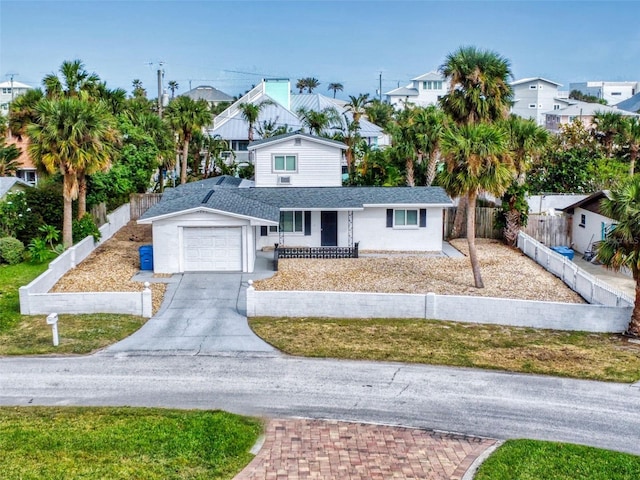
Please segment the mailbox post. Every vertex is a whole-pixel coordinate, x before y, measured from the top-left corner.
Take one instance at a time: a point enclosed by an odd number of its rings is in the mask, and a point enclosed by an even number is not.
[[[58,318],[58,314],[56,313],[52,313],[48,315],[46,319],[47,325],[51,325],[52,329],[53,343],[54,346],[58,346],[59,344],[58,330],[57,326]]]

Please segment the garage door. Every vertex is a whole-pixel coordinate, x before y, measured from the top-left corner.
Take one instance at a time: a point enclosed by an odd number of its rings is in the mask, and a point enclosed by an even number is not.
[[[192,228],[183,228],[183,247],[184,271],[242,271],[241,228],[235,227],[231,228]]]

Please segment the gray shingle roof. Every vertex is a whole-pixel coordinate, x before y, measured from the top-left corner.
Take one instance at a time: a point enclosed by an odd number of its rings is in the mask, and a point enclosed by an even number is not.
[[[443,81],[445,80],[445,77],[440,73],[435,71],[431,71],[414,78],[412,78],[412,81],[426,81],[430,80]]]
[[[212,178],[204,181],[184,185],[168,191],[163,195],[162,201],[152,207],[142,216],[142,221],[195,209],[199,207],[212,209],[273,222],[278,222],[280,210],[339,209],[362,209],[365,205],[370,206],[377,205],[382,206],[405,205],[426,206],[435,205],[452,205],[451,200],[442,188],[438,187],[327,187],[235,188],[215,186]]]
[[[181,95],[186,96],[195,100],[203,99],[209,102],[230,102],[234,100],[233,97],[211,86],[202,85],[188,91]]]
[[[293,133],[288,133],[254,141],[249,144],[249,149],[252,149],[258,146],[270,143],[276,143],[287,139],[296,137],[299,138],[305,138],[314,141],[330,144],[343,149],[346,149],[347,147],[344,143],[323,137],[319,137],[308,134],[297,132],[291,132]]]
[[[20,185],[24,187],[31,187],[31,185],[16,177],[0,177],[0,198],[4,197],[15,184]]]
[[[616,104],[615,107],[621,110],[636,113],[640,113],[640,93],[638,93],[633,96],[623,101]]]

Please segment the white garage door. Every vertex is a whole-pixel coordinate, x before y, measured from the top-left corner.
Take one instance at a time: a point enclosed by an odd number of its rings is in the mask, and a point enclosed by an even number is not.
[[[184,271],[242,271],[241,228],[235,227],[224,228],[204,227],[183,228],[183,247]]]

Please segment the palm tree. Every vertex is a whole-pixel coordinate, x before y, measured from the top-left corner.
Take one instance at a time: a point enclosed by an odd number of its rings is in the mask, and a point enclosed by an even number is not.
[[[322,136],[326,136],[326,130],[340,125],[341,121],[340,115],[335,108],[329,107],[323,109],[319,111],[311,110],[303,107],[296,111],[303,124],[308,130],[311,135]]]
[[[118,138],[118,134],[114,126],[112,117],[101,103],[91,102],[78,98],[63,98],[41,101],[37,106],[37,120],[26,129],[31,142],[28,147],[29,154],[35,163],[42,165],[51,174],[59,172],[63,179],[63,243],[66,248],[72,245],[72,201],[78,198],[79,186],[78,175],[81,171],[89,173],[108,169]]]
[[[614,141],[620,130],[623,119],[622,113],[616,112],[603,112],[599,111],[594,113],[593,120],[593,133],[598,141],[601,142],[605,150],[607,157],[611,157],[613,152]]]
[[[26,130],[27,126],[36,120],[36,106],[40,100],[45,96],[41,89],[30,89],[23,94],[15,98],[11,103],[9,107],[9,129],[12,135],[16,136],[20,140],[22,140],[22,136],[26,134]]]
[[[18,159],[21,153],[20,149],[15,145],[6,145],[5,137],[0,137],[0,177],[11,176],[15,176],[17,170],[21,165]]]
[[[100,86],[100,80],[97,74],[87,72],[84,65],[81,60],[76,59],[72,61],[64,61],[59,70],[61,78],[54,74],[45,75],[43,82],[47,98],[74,97],[79,97],[83,91],[91,96],[96,95]]]
[[[134,79],[132,82],[133,90],[132,94],[134,98],[146,98],[147,94],[146,89],[143,88],[143,86],[142,81],[138,79]]]
[[[121,88],[111,89],[107,88],[105,83],[102,83],[98,91],[98,98],[106,104],[113,115],[118,115],[125,112],[127,109],[127,104],[126,91]]]
[[[484,288],[475,243],[475,214],[476,200],[479,193],[485,192],[498,196],[502,195],[512,180],[513,170],[506,135],[502,130],[491,124],[481,123],[456,126],[447,129],[442,139],[442,148],[447,168],[441,175],[441,184],[450,195],[465,196],[467,200],[467,238],[470,260],[476,288]]]
[[[320,84],[319,80],[313,77],[308,77],[304,79],[305,81],[305,85],[309,94],[311,94],[315,88],[317,88]]]
[[[305,78],[300,78],[302,79],[298,79],[296,83],[296,87],[299,91],[300,94],[302,94],[307,85],[306,81],[308,80]]]
[[[372,102],[369,98],[369,94],[361,94],[357,96],[349,96],[349,102],[345,105],[347,112],[351,113],[353,117],[353,121],[359,126],[360,119],[365,113],[365,108]]]
[[[271,100],[266,99],[257,104],[251,103],[242,103],[238,105],[238,109],[239,109],[243,118],[248,124],[248,138],[249,142],[253,141],[254,137],[254,129],[255,125],[259,118],[260,114],[264,108],[275,103]]]
[[[470,46],[460,48],[446,57],[444,64],[440,67],[440,71],[449,82],[449,91],[440,101],[443,110],[458,124],[475,124],[481,122],[492,122],[507,117],[512,101],[513,92],[508,80],[513,76],[510,67],[510,62],[496,53],[488,50],[480,50],[475,47]],[[454,222],[452,237],[458,237],[462,224],[466,201],[463,197],[459,203]]]
[[[611,191],[610,198],[601,200],[601,213],[616,220],[615,227],[608,232],[604,240],[596,244],[596,259],[608,267],[617,271],[623,268],[631,270],[633,278],[636,282],[635,293],[635,300],[630,322],[628,329],[628,333],[635,336],[640,336],[640,244],[638,240],[640,236],[640,178],[635,177],[617,191]]]
[[[640,120],[636,117],[626,117],[621,121],[618,134],[619,142],[627,148],[629,152],[629,175],[633,177],[635,170],[635,166],[640,150]]]
[[[339,83],[330,83],[328,86],[327,90],[333,91],[333,98],[337,97],[336,96],[336,92],[339,91],[343,91],[343,84]]]
[[[429,107],[416,109],[414,121],[415,135],[420,163],[422,156],[427,155],[428,159],[425,186],[431,186],[436,176],[436,172],[439,154],[440,143],[444,130],[447,118],[443,111],[438,107],[434,105],[427,106]]]
[[[173,99],[175,95],[175,91],[178,90],[179,86],[178,82],[173,80],[172,80],[168,82],[168,87],[171,92],[171,99]]]
[[[180,164],[181,169],[180,174],[180,180],[181,184],[185,184],[187,180],[187,164],[189,148],[189,144],[195,131],[201,129],[212,122],[212,115],[210,111],[208,103],[204,100],[195,101],[189,97],[179,96],[169,103],[166,112],[166,116],[168,123],[177,135],[182,145],[182,160]]]

